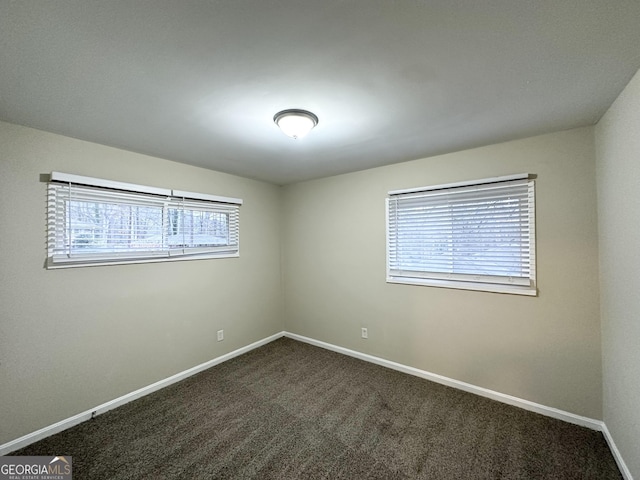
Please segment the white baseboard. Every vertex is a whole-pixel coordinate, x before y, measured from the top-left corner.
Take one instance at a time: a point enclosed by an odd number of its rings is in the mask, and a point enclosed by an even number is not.
[[[560,420],[602,432],[607,442],[620,471],[625,480],[634,480],[606,425],[603,421],[593,419],[505,394],[440,375],[401,364],[381,358],[303,336],[285,331],[283,336],[376,364],[438,383],[491,399]]]
[[[4,455],[60,432],[108,411],[173,384],[207,369],[250,351],[282,337],[285,332],[279,332],[256,342],[186,370],[120,397],[41,429],[4,444],[0,445],[0,456]]]
[[[495,391],[419,369],[374,356],[288,332],[284,332],[284,336],[330,350],[405,373],[468,392],[537,413],[602,432],[603,422],[601,421],[578,415],[552,407],[547,406]]]
[[[617,464],[619,469],[625,480],[634,480],[631,473],[623,459],[623,458],[614,441],[612,436],[605,423],[603,425],[602,432],[608,444],[614,458]]]
[[[604,422],[526,400],[498,392],[381,358],[289,332],[283,331],[194,367],[120,397],[4,444],[0,445],[0,456],[4,455],[67,429],[101,414],[182,380],[202,371],[269,343],[283,336],[372,363],[448,386],[557,419],[602,432],[611,450],[617,464],[625,480],[634,480],[623,459],[609,431]]]

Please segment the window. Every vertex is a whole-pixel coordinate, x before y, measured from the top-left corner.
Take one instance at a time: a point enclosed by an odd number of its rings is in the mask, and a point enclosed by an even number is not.
[[[48,255],[47,268],[206,258],[239,256],[239,210],[242,200],[238,199],[150,187],[53,172],[48,187]]]
[[[403,283],[529,295],[536,295],[535,268],[535,201],[534,182],[527,174],[471,182],[389,192],[387,200],[387,281],[391,283]]]

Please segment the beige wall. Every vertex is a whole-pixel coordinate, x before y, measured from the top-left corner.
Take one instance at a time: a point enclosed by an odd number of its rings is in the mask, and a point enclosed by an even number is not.
[[[0,122],[0,225],[0,444],[80,412],[284,329],[591,418],[602,418],[602,378],[599,307],[594,128],[582,128],[288,186],[283,188]],[[385,283],[384,199],[388,190],[522,173],[537,173],[538,298],[394,284]],[[241,214],[241,258],[85,268],[45,271],[45,185],[39,177],[54,170],[136,183],[244,198]],[[614,108],[598,127],[599,152],[615,157],[616,135],[629,135]],[[619,342],[630,341],[617,329],[605,330],[605,349],[609,348],[610,369],[628,361],[624,354],[612,354]],[[622,199],[612,194],[619,190],[605,169],[603,180],[611,198],[600,197],[600,209]],[[620,407],[610,398],[609,417],[623,440],[625,436],[613,413]],[[12,237],[5,226],[19,224],[19,238]],[[225,342],[215,342],[215,331],[225,328]],[[359,338],[362,326],[369,328],[369,340]],[[613,309],[611,298],[603,303],[603,313]],[[625,382],[608,382],[613,389]]]
[[[596,419],[601,419],[601,352],[599,314],[596,191],[593,128],[567,131],[288,186],[283,191],[284,224],[283,255],[286,330],[518,397]],[[526,172],[537,174],[537,256],[539,297],[530,297],[385,283],[385,196],[391,190],[491,177]],[[369,340],[360,339],[360,328],[366,326],[369,331]]]
[[[64,137],[0,122],[0,377],[0,444],[9,441],[282,330],[280,270],[280,187]],[[243,198],[245,203],[241,208],[241,258],[81,268],[45,271],[45,186],[38,177],[53,170],[128,182]],[[216,330],[225,329],[225,341],[217,343]]]
[[[640,477],[640,194],[640,72],[633,79],[598,124],[596,129],[600,261],[600,278],[603,349],[604,420],[631,472],[636,479]]]

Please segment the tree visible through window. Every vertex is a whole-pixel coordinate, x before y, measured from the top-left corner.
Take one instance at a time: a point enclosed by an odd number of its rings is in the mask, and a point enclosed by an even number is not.
[[[49,186],[48,219],[48,234],[49,266],[106,263],[115,261],[199,255],[234,256],[238,254],[238,229],[239,199],[228,199],[229,203],[173,196],[170,190],[165,192],[159,189],[162,194],[153,194],[98,187],[82,184],[50,182]],[[98,179],[85,179],[86,183],[93,180],[99,183]]]
[[[67,201],[67,209],[65,235],[65,242],[70,253],[81,250],[85,253],[96,252],[112,252],[143,251],[154,248],[161,248],[163,240],[163,207],[154,207],[79,201]]]

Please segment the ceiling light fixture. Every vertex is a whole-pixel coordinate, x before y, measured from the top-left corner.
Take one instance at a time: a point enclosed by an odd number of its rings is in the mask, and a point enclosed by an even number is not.
[[[283,133],[292,138],[299,139],[308,134],[318,123],[318,117],[309,111],[296,109],[289,109],[278,112],[273,119]]]

